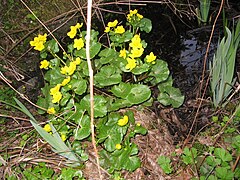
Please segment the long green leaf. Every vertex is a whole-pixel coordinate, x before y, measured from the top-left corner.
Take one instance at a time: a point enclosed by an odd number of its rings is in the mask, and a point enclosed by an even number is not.
[[[47,132],[40,126],[38,124],[36,120],[28,110],[18,99],[14,98],[14,99],[20,108],[16,107],[30,117],[31,119],[30,121],[33,126],[40,135],[46,141],[52,146],[53,150],[54,151],[60,155],[68,159],[69,161],[69,165],[74,166],[78,166],[80,165],[79,160],[76,156],[70,149],[70,148],[66,146],[66,145],[62,140],[60,136],[52,124],[50,123],[51,128],[53,133],[52,135]]]
[[[31,118],[31,120],[35,122],[36,124],[37,121],[36,120],[28,110],[17,98],[13,97],[15,101],[18,105],[20,107],[19,111],[20,110],[24,113]]]

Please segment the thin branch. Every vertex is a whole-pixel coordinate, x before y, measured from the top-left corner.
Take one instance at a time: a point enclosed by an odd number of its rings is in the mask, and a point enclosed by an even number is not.
[[[205,55],[204,59],[204,63],[202,73],[202,77],[200,87],[200,91],[203,87],[203,83],[205,74],[206,67],[206,63],[211,42],[215,28],[217,20],[220,14],[223,7],[224,1],[225,0],[222,0],[219,9],[218,13],[214,21],[211,32],[209,39],[208,44]],[[196,122],[197,118],[198,115],[204,98],[208,85],[210,78],[210,76],[208,76],[208,77],[205,88],[204,87],[204,91],[202,95],[202,98],[200,98],[200,102],[198,107],[197,110],[197,111],[192,124],[187,136],[186,141],[185,141],[183,146],[185,146],[189,140],[190,135]],[[200,95],[201,95],[201,94],[199,91]]]
[[[94,97],[93,80],[93,71],[90,58],[90,50],[91,26],[92,5],[92,0],[88,0],[87,13],[87,27],[86,44],[86,54],[88,66],[89,73],[90,79],[90,100],[91,116],[90,114],[91,120],[91,128],[92,142],[96,156],[97,165],[99,174],[99,178],[102,180],[100,165],[99,161],[98,152],[97,147],[96,149],[96,144],[94,126]]]

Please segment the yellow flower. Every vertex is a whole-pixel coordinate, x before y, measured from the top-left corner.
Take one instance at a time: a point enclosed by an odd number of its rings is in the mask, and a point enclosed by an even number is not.
[[[138,13],[136,14],[139,19],[142,19],[144,17],[140,14]]]
[[[76,29],[80,29],[83,25],[83,23],[79,24],[81,23],[77,23],[75,26]]]
[[[61,85],[62,84],[57,84],[56,86],[50,89],[50,95],[53,95],[57,93],[58,92],[59,92]]]
[[[38,40],[41,41],[46,42],[47,38],[47,34],[46,33],[43,35],[39,34],[38,36]]]
[[[43,129],[47,132],[51,132],[52,130],[50,125],[49,124],[45,124],[44,128]]]
[[[68,71],[68,66],[65,66],[61,68],[60,73],[66,75]]]
[[[69,83],[70,79],[70,76],[69,76],[63,80],[61,84],[61,86],[64,86]]]
[[[56,92],[53,96],[52,103],[59,103],[59,101],[60,101],[62,97],[62,93],[58,91],[59,92]]]
[[[79,24],[81,23],[77,23],[75,26],[71,26],[70,29],[70,31],[66,34],[72,39],[76,36],[77,32],[77,30],[81,28],[83,25],[83,23]]]
[[[154,64],[155,64],[156,57],[153,53],[152,51],[150,54],[146,56],[146,62],[148,62]]]
[[[137,14],[138,10],[134,9],[136,10],[130,10],[130,12],[127,16],[127,20],[129,20],[130,21],[132,16],[136,14]]]
[[[79,65],[81,62],[81,60],[78,56],[75,61],[74,61],[76,65]]]
[[[131,50],[131,54],[129,55],[132,59],[133,58],[139,57],[143,54],[144,50],[143,48],[134,48]]]
[[[142,48],[141,40],[140,35],[135,35],[132,39],[130,44],[129,45],[130,47],[135,48]]]
[[[34,47],[35,50],[42,51],[44,48],[44,43],[46,42],[47,38],[47,34],[45,33],[44,35],[40,35],[40,34],[36,37],[35,37],[33,41],[30,41],[30,45],[33,47]]]
[[[84,42],[82,38],[78,39],[74,39],[74,43],[73,47],[77,49],[78,50],[79,50],[84,47]]]
[[[72,75],[76,69],[76,64],[74,62],[70,62],[70,64],[67,70],[67,74],[70,75]]]
[[[79,58],[80,57],[76,58],[76,60],[72,62],[70,62],[69,66],[66,66],[62,67],[60,73],[66,75],[72,75],[76,69],[76,66],[80,64],[81,63],[81,59]]]
[[[118,125],[121,126],[125,126],[128,122],[128,116],[124,115],[124,117],[123,118],[118,120]]]
[[[118,151],[119,150],[122,148],[121,144],[116,144],[115,147]]]
[[[55,114],[56,112],[54,108],[55,107],[50,107],[52,108],[48,108],[47,113],[50,114]]]
[[[77,30],[75,26],[71,26],[70,28],[71,30],[66,34],[72,39],[76,36],[77,32]]]
[[[42,68],[47,69],[48,69],[49,63],[47,60],[44,60],[40,62],[41,66],[40,64],[40,69],[44,69]]]
[[[110,32],[110,27],[107,26],[104,31],[106,33]]]
[[[122,26],[117,26],[115,29],[115,33],[120,34],[124,33],[125,31],[124,27]]]
[[[124,49],[120,50],[120,54],[119,57],[123,57],[125,59],[127,54],[126,53],[125,47]]]
[[[130,70],[130,71],[136,67],[136,60],[135,59],[127,58],[127,62],[129,63],[125,66],[125,68]]]
[[[142,125],[139,123],[137,123],[136,126],[140,127]]]
[[[138,13],[138,10],[136,9],[132,10],[130,10],[130,14],[132,14],[133,15]]]
[[[71,30],[66,34],[72,39],[76,36],[77,32],[77,28],[76,30],[75,26],[71,26],[70,28]]]
[[[115,27],[118,23],[118,20],[114,20],[113,22],[108,22],[108,25],[107,26],[111,28],[111,27]]]
[[[61,138],[63,142],[66,141],[67,138],[65,134],[61,134]]]

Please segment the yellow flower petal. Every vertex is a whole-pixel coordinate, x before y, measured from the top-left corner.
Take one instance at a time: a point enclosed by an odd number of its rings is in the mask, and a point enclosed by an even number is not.
[[[125,126],[128,122],[128,116],[125,115],[123,118],[118,120],[118,125],[121,126]]]
[[[63,80],[61,84],[61,86],[64,86],[70,82],[70,76],[69,76]]]
[[[125,68],[130,70],[130,71],[136,67],[136,60],[135,59],[127,58],[127,62],[129,63],[125,66]]]
[[[136,126],[140,127],[142,125],[139,123],[137,123]]]
[[[125,48],[121,50],[120,51],[119,57],[123,57],[125,60],[127,53],[126,55],[127,52]]]
[[[74,43],[73,47],[77,49],[78,50],[79,50],[84,47],[84,42],[82,38],[78,39],[74,39]]]
[[[60,73],[66,75],[68,71],[68,66],[65,66],[61,68]]]
[[[76,29],[80,29],[83,25],[83,23],[79,24],[81,23],[77,23],[75,26]]]
[[[63,142],[66,141],[67,138],[65,134],[61,134],[61,138]]]
[[[47,113],[50,114],[55,114],[56,112],[54,108],[55,107],[50,107],[52,108],[48,108]]]
[[[77,28],[75,26],[71,26],[70,28],[71,30],[66,34],[72,39],[76,36],[77,32]]]
[[[135,35],[132,39],[130,44],[129,45],[130,47],[135,48],[142,48],[141,40],[140,35]]]
[[[45,124],[44,128],[43,129],[47,132],[51,132],[52,130],[50,125],[49,124]]]
[[[121,144],[116,144],[115,147],[118,151],[119,150],[122,148]]]
[[[76,69],[76,64],[74,62],[70,62],[70,64],[68,68],[67,73],[68,75],[72,75]]]
[[[40,34],[36,37],[35,37],[33,41],[30,41],[30,45],[33,47],[34,47],[35,50],[42,51],[44,48],[44,43],[46,42],[47,38],[47,34],[45,33],[44,35],[40,35]]]
[[[114,27],[118,24],[118,20],[114,20],[113,22],[108,22],[108,27],[111,27],[109,28]]]
[[[40,64],[40,69],[44,69],[42,68],[47,69],[48,69],[49,63],[47,60],[44,60],[40,62],[41,66]]]
[[[81,60],[78,56],[75,61],[74,61],[76,65],[79,65],[81,62]]]
[[[59,101],[60,101],[62,97],[62,93],[60,92],[56,92],[53,96],[52,103],[59,103]]]
[[[62,84],[57,84],[56,86],[50,89],[50,95],[53,95],[57,93],[58,92],[59,92],[61,85]]]
[[[104,31],[106,33],[110,32],[110,27],[107,26]]]
[[[144,18],[143,17],[142,15],[137,13],[137,17],[140,19]]]
[[[115,29],[115,33],[120,34],[124,33],[125,31],[124,27],[122,26],[117,26]]]
[[[150,54],[146,56],[146,62],[153,63],[154,65],[156,58],[156,57],[153,53],[152,51]]]
[[[134,48],[131,50],[131,54],[129,55],[131,58],[135,58],[139,57],[143,54],[144,50],[143,48]]]

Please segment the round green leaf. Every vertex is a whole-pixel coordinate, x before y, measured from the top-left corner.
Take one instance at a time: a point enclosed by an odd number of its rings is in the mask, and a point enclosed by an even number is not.
[[[147,133],[147,129],[140,125],[141,126],[137,126],[137,124],[134,129],[134,132],[140,134],[145,135]]]
[[[134,84],[132,87],[131,91],[130,92],[127,96],[126,98],[130,103],[135,104],[139,104],[149,99],[151,95],[151,91],[148,86],[139,84]]]
[[[131,72],[136,75],[139,75],[143,73],[148,71],[150,66],[148,65],[150,64],[141,64],[137,66],[131,71]]]
[[[151,76],[155,77],[153,81],[152,79],[152,84],[154,84],[154,85],[159,83],[160,82],[165,81],[168,77],[170,73],[170,71],[169,71],[167,62],[166,62],[162,60],[156,60],[156,64],[153,65],[151,72],[149,75],[150,76]]]
[[[146,31],[144,32],[149,33],[152,29],[152,25],[151,20],[147,18],[143,18],[142,20],[141,18],[140,25],[139,26],[141,31]]]
[[[95,96],[94,97],[94,116],[95,118],[100,117],[102,117],[106,115],[107,113],[107,101],[104,97],[97,95]],[[81,101],[80,103],[82,107],[84,107],[88,112],[89,115],[90,113],[90,95],[86,95]]]
[[[100,72],[95,75],[94,77],[96,84],[97,84],[101,87],[108,86],[120,83],[122,79],[122,78],[119,72],[117,72],[117,70],[114,66],[110,65],[106,66],[104,66],[102,67]]]
[[[107,151],[109,152],[113,152],[116,148],[115,149],[116,144],[120,144],[122,140],[122,137],[120,133],[116,133],[116,131],[112,131],[115,129],[111,129],[113,130],[109,132],[112,132],[108,134],[108,138],[104,141],[104,145]]]
[[[167,80],[163,82],[161,82],[158,86],[159,91],[162,92],[166,91],[165,88],[173,85],[173,81],[172,76],[169,76]]]
[[[112,87],[111,91],[113,94],[114,95],[117,97],[122,98],[126,98],[128,94],[129,94],[131,89],[131,85],[129,83],[125,83],[121,82],[121,83]]]
[[[76,94],[81,95],[86,92],[87,86],[87,81],[83,79],[79,80],[80,79],[72,79],[69,84],[70,86],[71,84],[71,87]]]
[[[160,92],[157,99],[158,99],[159,102],[165,106],[171,105],[175,108],[177,108],[181,106],[184,100],[184,96],[182,95],[180,90],[178,88],[174,88],[174,87],[169,86],[165,88],[165,92]]]
[[[106,64],[113,60],[117,55],[118,57],[118,52],[117,54],[116,50],[110,48],[106,48],[100,52],[99,55],[101,58],[100,57],[100,61],[102,64]]]

